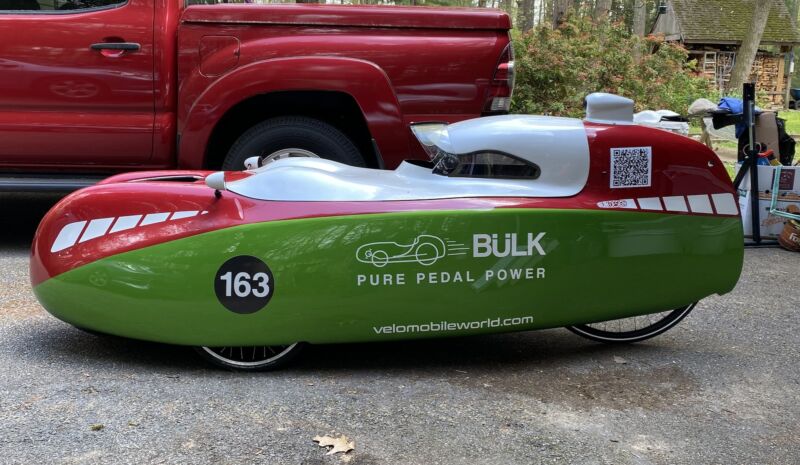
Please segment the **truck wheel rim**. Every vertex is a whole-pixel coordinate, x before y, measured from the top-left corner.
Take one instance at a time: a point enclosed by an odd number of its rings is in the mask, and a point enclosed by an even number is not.
[[[201,347],[202,350],[212,357],[226,364],[241,367],[253,367],[270,364],[278,360],[292,351],[298,343],[288,345],[271,346],[229,347]]]
[[[262,157],[262,165],[281,159],[295,157],[300,157],[321,158],[316,154],[308,150],[297,148],[286,148],[274,152],[268,155]]]

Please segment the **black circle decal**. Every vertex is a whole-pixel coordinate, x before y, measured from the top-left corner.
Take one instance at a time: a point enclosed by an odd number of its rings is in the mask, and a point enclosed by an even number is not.
[[[219,269],[215,277],[214,286],[216,295],[221,304],[234,313],[246,314],[253,313],[265,307],[274,293],[275,285],[273,275],[266,263],[256,257],[243,255],[234,257],[226,261]]]

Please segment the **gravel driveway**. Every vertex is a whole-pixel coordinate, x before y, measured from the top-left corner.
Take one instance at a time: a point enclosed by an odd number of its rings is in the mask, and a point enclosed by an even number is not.
[[[747,250],[744,275],[734,293],[705,300],[675,329],[649,342],[628,346],[608,346],[588,342],[562,329],[433,341],[311,347],[294,367],[276,373],[240,374],[211,369],[185,348],[88,335],[47,315],[31,294],[27,273],[28,245],[37,221],[53,201],[49,196],[8,197],[0,197],[5,218],[0,243],[0,463],[121,463],[410,464],[613,463],[617,464],[800,463],[800,255],[777,249]],[[354,452],[329,456],[311,440],[315,435],[344,434],[356,442]]]

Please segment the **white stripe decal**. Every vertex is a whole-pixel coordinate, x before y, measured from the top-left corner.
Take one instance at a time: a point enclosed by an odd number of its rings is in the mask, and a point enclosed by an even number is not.
[[[109,218],[95,219],[91,221],[79,240],[79,243],[82,243],[88,240],[105,235],[115,218]]]
[[[687,206],[685,200],[684,196],[672,196],[668,197],[663,197],[664,203],[666,210],[671,211],[684,212],[688,212]]]
[[[175,220],[192,217],[199,215],[199,211],[180,211],[173,213],[169,220]]]
[[[170,214],[168,211],[167,213],[155,213],[146,215],[139,226],[144,226],[162,222],[166,220]]]
[[[70,247],[78,243],[82,243],[102,236],[132,229],[138,226],[144,226],[163,222],[168,220],[173,221],[193,217],[209,213],[206,211],[188,211],[161,212],[144,215],[132,215],[117,217],[109,217],[71,223],[63,227],[51,248],[51,252],[57,252]]]
[[[659,197],[650,197],[648,198],[641,198],[637,199],[639,204],[640,208],[646,210],[654,210],[661,211],[663,210],[660,199]]]
[[[712,194],[711,197],[715,207],[718,214],[729,215],[738,215],[739,211],[737,206],[733,195],[729,193],[722,193],[720,194]]]
[[[77,222],[71,223],[63,227],[59,233],[51,248],[51,253],[58,252],[70,247],[75,244],[87,221],[81,221]]]
[[[118,218],[109,232],[109,233],[113,233],[130,229],[136,226],[143,215],[131,215],[129,216],[123,216]]]
[[[691,212],[696,213],[700,213],[713,214],[713,210],[710,203],[708,195],[702,194],[704,195],[691,195],[687,196],[688,201]]]

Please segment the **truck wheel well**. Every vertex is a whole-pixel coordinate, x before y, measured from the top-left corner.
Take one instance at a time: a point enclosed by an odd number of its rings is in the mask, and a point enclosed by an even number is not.
[[[302,116],[314,118],[324,121],[334,126],[350,138],[360,151],[369,167],[381,167],[373,146],[371,135],[361,110],[353,97],[343,92],[325,91],[285,91],[254,96],[235,105],[220,119],[210,136],[206,151],[205,169],[220,169],[224,159],[233,143],[248,129],[262,121],[279,116]]]

